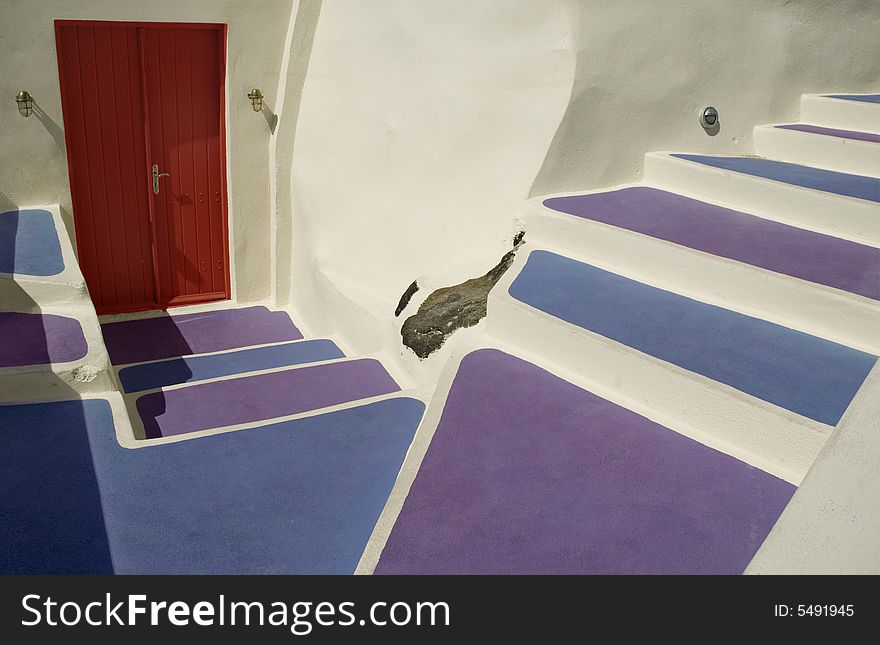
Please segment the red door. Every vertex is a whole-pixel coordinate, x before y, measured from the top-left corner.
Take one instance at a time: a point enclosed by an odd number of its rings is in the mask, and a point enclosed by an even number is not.
[[[229,287],[225,160],[225,25],[56,21],[56,37],[71,189],[79,260],[98,314],[117,313],[228,299]]]

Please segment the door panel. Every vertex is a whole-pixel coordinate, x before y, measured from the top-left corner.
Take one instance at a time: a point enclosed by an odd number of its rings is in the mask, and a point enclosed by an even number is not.
[[[100,26],[64,26],[58,32],[59,70],[64,101],[65,132],[79,259],[92,297],[103,313],[155,306],[151,245],[149,231],[149,206],[144,178],[147,172],[141,93],[131,81],[140,77],[138,45],[135,32]]]
[[[160,179],[160,193],[154,199],[161,294],[170,304],[194,302],[222,295],[226,288],[226,267],[223,228],[224,218],[222,181],[223,169],[219,152],[222,138],[222,118],[221,107],[222,78],[219,69],[210,63],[221,57],[221,43],[217,32],[211,30],[153,29],[142,32],[145,66],[150,138],[150,163],[158,165],[160,172],[168,172],[171,176]]]
[[[224,102],[225,29],[218,25],[180,25],[57,21],[56,34],[72,197],[80,262],[98,313],[116,313],[229,298],[228,248],[226,222]],[[152,164],[170,175],[159,180],[159,195],[153,195]]]

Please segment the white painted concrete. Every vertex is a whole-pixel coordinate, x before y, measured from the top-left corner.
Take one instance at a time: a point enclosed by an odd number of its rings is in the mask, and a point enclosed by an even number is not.
[[[880,365],[876,365],[866,382],[789,504],[747,569],[747,574],[880,574],[880,501],[880,376]]]
[[[533,0],[511,3],[464,0],[389,0],[378,6],[353,0],[323,2],[302,95],[291,164],[292,297],[296,310],[315,317],[312,326],[318,333],[339,328],[359,351],[400,347],[399,325],[392,315],[402,292],[415,278],[449,285],[486,272],[511,246],[514,213],[529,191],[569,97],[573,69],[561,1]],[[420,370],[415,356],[410,368]],[[279,231],[285,215],[279,210]]]
[[[524,208],[529,242],[533,245],[558,247],[567,255],[644,283],[772,322],[875,354],[880,355],[880,302],[868,298],[709,254],[628,230],[558,212],[543,206],[542,199],[529,200]]]
[[[821,94],[806,94],[801,97],[801,119],[806,122],[827,127],[867,132],[880,133],[880,106],[871,103],[831,98],[825,95],[835,92],[825,92]],[[880,91],[880,81],[876,81],[872,87],[867,88],[875,93]],[[859,94],[855,91],[841,91],[840,94]]]
[[[869,176],[880,177],[880,143],[869,142],[832,136],[778,128],[773,125],[761,125],[754,129],[755,152],[762,157],[841,172]]]
[[[148,2],[119,2],[112,0],[5,0],[0,6],[0,49],[4,57],[0,86],[0,130],[4,136],[0,159],[0,204],[60,203],[66,226],[73,231],[53,23],[57,19],[72,19],[225,23],[229,24],[227,80],[227,144],[231,251],[234,295],[239,302],[264,301],[271,292],[267,276],[271,268],[270,237],[269,161],[267,153],[269,130],[266,117],[274,105],[290,0],[260,0],[243,3],[232,0],[152,0]],[[30,91],[42,113],[24,119],[19,115],[13,98],[21,88]],[[245,93],[258,86],[266,97],[264,113],[254,113]]]
[[[672,156],[665,152],[651,152],[645,155],[645,179],[649,184],[747,213],[873,246],[880,247],[880,204],[873,202],[802,187],[718,168]]]

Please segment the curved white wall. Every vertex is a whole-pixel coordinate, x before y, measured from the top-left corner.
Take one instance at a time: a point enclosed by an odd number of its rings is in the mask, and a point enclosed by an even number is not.
[[[292,164],[294,263],[293,292],[297,301],[323,285],[329,297],[336,288],[378,317],[391,316],[402,292],[413,279],[426,276],[454,280],[481,274],[493,266],[509,247],[515,231],[511,219],[528,192],[567,104],[573,70],[561,2],[556,1],[390,0],[378,4],[352,0],[325,0],[321,8],[298,118]],[[313,320],[316,329],[326,326]]]

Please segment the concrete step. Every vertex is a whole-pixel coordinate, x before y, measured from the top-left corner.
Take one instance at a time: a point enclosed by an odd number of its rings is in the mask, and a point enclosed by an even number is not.
[[[26,574],[347,574],[353,572],[391,490],[424,411],[422,401],[401,396],[343,410],[237,432],[217,434],[194,441],[141,442],[141,448],[120,445],[113,407],[105,398],[0,407],[0,433],[5,448],[0,452],[0,493],[4,501],[4,521],[0,523],[0,572]]]
[[[567,250],[570,254],[692,296],[874,353],[880,352],[880,249],[794,227],[647,186],[633,186],[620,189],[529,201],[524,213],[530,240]]]
[[[302,339],[302,335],[285,311],[270,311],[264,305],[240,308],[226,309],[172,316],[164,314],[151,317],[102,324],[102,331],[110,357],[114,365],[129,364],[246,347]]]
[[[674,293],[542,249],[521,255],[489,297],[488,332],[503,342],[534,352],[576,374],[580,374],[601,393],[611,393],[612,400],[629,402],[628,408],[670,421],[675,429],[699,437],[701,441],[796,484],[809,468],[833,426],[840,420],[876,360],[876,356]]]
[[[843,173],[755,157],[723,157],[674,153],[648,153],[645,158],[645,177],[648,184],[674,192],[784,223],[874,246],[880,246],[880,178]]]
[[[523,359],[496,349],[480,349],[449,365],[455,373],[447,397],[438,392],[428,416],[440,416],[430,441],[374,572],[382,574],[741,574],[795,490],[792,485],[703,445],[563,379]]]
[[[764,125],[754,128],[754,141],[756,153],[763,157],[865,176],[880,176],[880,134],[837,129],[803,123]]]
[[[0,402],[34,400],[74,395],[78,393],[103,392],[112,388],[109,362],[100,337],[93,309],[64,307],[61,311],[50,309],[44,313],[0,312]]]
[[[49,205],[25,208],[0,213],[0,304],[0,310],[25,312],[38,312],[43,307],[65,305],[79,306],[91,304],[85,282],[78,266],[72,246],[57,205]]]
[[[344,358],[344,354],[331,339],[313,339],[263,346],[242,350],[230,351],[142,363],[124,367],[116,373],[124,392],[129,393],[241,374],[252,372],[339,359]]]
[[[167,387],[127,397],[136,436],[148,439],[181,435],[267,421],[397,392],[400,388],[377,359],[354,359],[276,370]]]
[[[810,123],[827,127],[865,132],[880,133],[880,94],[842,94],[830,95],[806,94],[801,97],[801,120]]]

